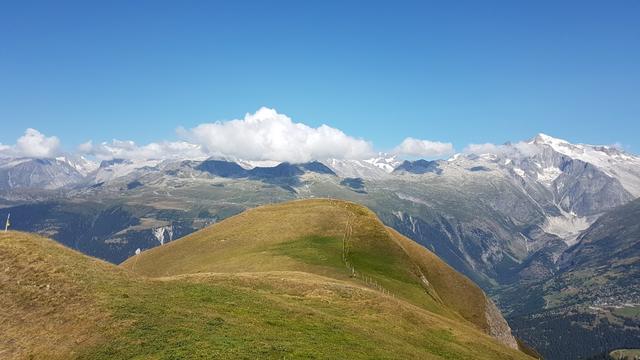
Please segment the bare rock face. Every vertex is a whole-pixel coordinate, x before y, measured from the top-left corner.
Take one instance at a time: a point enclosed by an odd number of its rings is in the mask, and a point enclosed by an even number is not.
[[[514,349],[518,349],[518,345],[516,340],[512,333],[511,329],[499,310],[490,298],[486,298],[486,305],[485,316],[488,326],[488,333],[504,345]]]
[[[57,189],[70,185],[79,183],[83,180],[83,176],[78,170],[74,168],[67,162],[55,159],[0,159],[0,191],[13,191],[17,189],[27,190],[32,189],[46,190]]]

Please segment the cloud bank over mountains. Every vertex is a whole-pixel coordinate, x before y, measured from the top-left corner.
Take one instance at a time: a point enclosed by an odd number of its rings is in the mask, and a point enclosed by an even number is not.
[[[179,129],[178,135],[191,143],[200,145],[206,153],[221,156],[231,156],[251,160],[265,160],[299,162],[306,162],[310,160],[332,158],[358,159],[370,157],[375,154],[372,144],[364,140],[347,135],[338,129],[325,125],[314,128],[302,123],[295,123],[286,115],[277,113],[276,110],[263,107],[253,114],[248,114],[242,119],[203,124],[189,130]]]
[[[93,157],[98,160],[123,159],[139,160],[148,159],[203,159],[209,157],[200,145],[182,141],[168,142],[170,141],[155,142],[144,145],[138,145],[132,141],[113,140],[110,142],[103,142],[96,145],[91,141],[81,144],[77,149],[79,154],[84,156]]]
[[[273,109],[262,107],[254,113],[248,113],[241,119],[204,123],[189,129],[177,128],[177,141],[159,141],[141,145],[129,140],[114,140],[97,143],[91,140],[78,146],[74,153],[99,160],[107,160],[117,158],[137,160],[146,159],[203,159],[212,157],[258,161],[286,161],[294,163],[334,158],[339,159],[366,159],[376,156],[379,152],[370,141],[348,135],[339,129],[326,125],[314,127],[295,121]],[[28,128],[23,135],[17,139],[14,145],[0,144],[0,157],[12,157],[49,158],[63,155],[60,138],[53,136],[47,136],[32,128]],[[454,153],[453,143],[418,139],[408,136],[398,145],[388,152],[399,157],[418,158],[444,158]],[[471,144],[463,151],[469,153],[498,152],[506,150],[502,145],[486,144]]]
[[[493,154],[506,156],[510,156],[516,158],[524,158],[537,154],[541,149],[531,142],[526,142],[522,141],[518,143],[498,145],[490,143],[478,144],[470,144],[464,148],[463,153],[480,155],[485,154]]]

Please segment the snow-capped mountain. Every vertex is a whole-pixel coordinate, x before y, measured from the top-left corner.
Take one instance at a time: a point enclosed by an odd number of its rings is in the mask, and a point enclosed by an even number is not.
[[[572,144],[565,140],[555,138],[545,134],[539,134],[528,142],[510,143],[497,147],[492,151],[480,154],[457,155],[450,159],[448,163],[455,163],[463,160],[470,160],[481,165],[489,165],[493,168],[505,169],[525,180],[535,182],[559,194],[564,189],[569,185],[567,177],[572,171],[574,175],[588,175],[582,171],[586,168],[597,173],[596,176],[601,176],[611,179],[615,185],[608,184],[612,186],[620,186],[633,198],[640,196],[640,157],[625,152],[614,147],[582,144]],[[584,168],[575,168],[578,163]]]
[[[82,156],[69,155],[65,155],[56,158],[57,161],[65,162],[76,170],[80,174],[85,177],[94,171],[98,169],[99,163],[89,160]]]
[[[362,160],[329,159],[323,162],[339,176],[345,178],[379,179],[388,177],[392,173],[394,169],[403,162],[399,160],[395,156],[381,153],[378,157]]]
[[[572,244],[579,232],[587,228],[602,213],[631,201],[639,195],[640,183],[640,158],[612,147],[580,144],[575,144],[543,134],[539,134],[530,141],[503,145],[486,152],[478,154],[458,154],[447,161],[438,162],[443,176],[465,177],[459,169],[502,177],[509,179],[525,193],[545,214],[546,220],[542,227],[545,232],[564,238],[567,243]]]
[[[89,175],[93,183],[102,183],[112,181],[112,180],[126,176],[136,171],[147,169],[153,169],[164,161],[162,160],[153,159],[145,160],[112,159],[114,160],[102,161],[97,169]]]
[[[537,145],[549,147],[555,151],[568,157],[595,166],[609,176],[618,180],[626,190],[635,197],[640,197],[640,157],[625,152],[615,147],[602,145],[598,146],[582,144],[572,144],[564,140],[559,139],[543,134],[538,134],[530,143]]]
[[[478,154],[457,155],[441,165],[474,166],[477,171],[482,166],[484,170],[498,171],[519,181],[526,187],[533,187],[534,193],[547,191],[552,193],[554,201],[566,211],[588,215],[606,210],[601,208],[607,205],[594,199],[582,203],[586,191],[592,196],[608,194],[607,199],[615,206],[640,196],[640,158],[609,146],[577,145],[544,134],[540,134],[530,141],[498,146],[495,151]],[[619,194],[614,196],[610,193]]]
[[[540,133],[530,141],[497,146],[484,153],[458,154],[446,161],[402,161],[394,156],[385,154],[367,160],[329,159],[321,162],[341,177],[373,180],[392,179],[398,176],[414,175],[416,181],[420,181],[420,175],[459,178],[496,176],[509,178],[542,207],[552,204],[560,210],[554,215],[586,217],[595,215],[640,196],[640,157],[626,153],[613,147],[575,144]],[[141,176],[148,172],[166,171],[177,173],[188,161],[189,176],[198,176],[192,170],[197,168],[199,161],[146,159],[136,160],[114,159],[98,163],[79,156],[67,155],[54,159],[0,159],[0,182],[3,188],[33,188],[54,189],[77,183],[107,183],[123,177]],[[246,170],[276,167],[280,162],[216,159],[235,163]]]

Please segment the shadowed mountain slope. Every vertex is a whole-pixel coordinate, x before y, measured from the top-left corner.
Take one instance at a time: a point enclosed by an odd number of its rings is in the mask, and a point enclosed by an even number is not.
[[[560,268],[557,274],[551,278],[528,286],[514,286],[502,292],[500,302],[512,308],[509,314],[512,323],[518,326],[517,334],[534,346],[548,359],[564,359],[587,358],[596,354],[618,348],[640,348],[638,332],[640,325],[640,239],[640,198],[605,214],[579,236],[576,244],[567,250],[559,261]],[[561,337],[556,334],[568,334]]]

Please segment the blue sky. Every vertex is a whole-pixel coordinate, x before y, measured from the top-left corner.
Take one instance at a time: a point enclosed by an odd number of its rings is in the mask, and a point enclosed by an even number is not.
[[[16,1],[0,3],[0,143],[13,145],[28,127],[59,137],[68,150],[89,139],[98,142],[116,138],[141,143],[177,139],[176,127],[190,128],[212,121],[241,118],[265,105],[314,128],[324,123],[353,137],[367,139],[379,150],[390,150],[407,137],[452,143],[459,150],[468,144],[528,139],[540,131],[575,142],[611,144],[619,143],[632,152],[640,153],[640,1],[423,1],[419,2],[321,1],[216,2],[212,1],[103,1]]]

